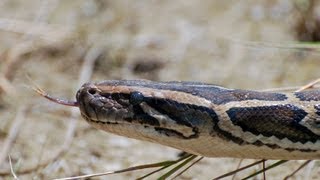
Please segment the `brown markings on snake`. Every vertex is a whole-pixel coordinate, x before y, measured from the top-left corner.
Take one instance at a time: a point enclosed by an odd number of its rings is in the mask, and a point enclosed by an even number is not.
[[[245,145],[254,145],[260,147],[262,146],[266,146],[272,149],[282,149],[283,148],[278,145],[274,144],[266,144],[258,140],[253,143],[251,143],[247,142],[240,138],[234,136],[230,133],[226,131],[221,130],[217,125],[213,127],[214,131],[215,132],[211,133],[211,136],[216,136],[216,135],[222,139],[230,141],[228,140],[230,140],[235,143],[242,146]],[[306,149],[285,148],[284,148],[286,151],[290,152],[294,151],[311,152],[316,152],[316,150]],[[219,133],[216,133],[217,132]]]
[[[198,136],[198,130],[196,129],[197,128],[193,129],[194,134],[193,134],[189,136],[185,136],[181,133],[175,130],[159,127],[155,127],[154,130],[161,134],[163,134],[169,137],[175,137],[181,139],[190,139],[197,138]]]
[[[320,104],[315,105],[314,107],[316,110],[316,114],[320,116]]]
[[[156,98],[144,97],[142,101],[146,103],[151,107],[160,113],[167,116],[178,124],[182,126],[185,126],[189,128],[192,128],[193,135],[188,137],[188,139],[193,138],[197,138],[199,135],[198,128],[201,124],[205,124],[210,122],[217,123],[218,119],[217,115],[213,110],[206,107],[189,104],[179,103],[175,101],[168,99]],[[141,97],[138,98],[141,99]]]
[[[315,105],[314,108],[316,109],[316,113],[319,117],[320,115],[320,104]],[[314,121],[314,122],[316,126],[316,127],[320,129],[320,118],[319,118]]]
[[[294,95],[299,99],[302,101],[320,101],[320,91],[318,90],[306,90],[308,91],[295,92]]]
[[[202,97],[207,98],[215,104],[225,104],[229,102],[240,101],[252,100],[271,101],[282,101],[287,99],[287,98],[286,94],[261,92],[244,90],[230,90],[218,91],[215,93],[211,93],[209,92],[213,90],[208,89],[203,91],[199,91],[199,96],[204,96]]]
[[[204,124],[210,122],[217,123],[218,119],[217,115],[213,110],[206,107],[189,104],[180,103],[169,99],[156,98],[144,97],[144,102],[145,102],[151,107],[160,113],[167,116],[178,124],[183,125],[189,127],[196,127],[202,124]]]
[[[281,150],[281,147],[275,144],[265,144],[260,141],[257,141],[253,143],[253,145],[260,146],[266,146],[272,149],[278,149],[280,148]],[[301,149],[289,148],[285,148],[283,149],[289,152],[298,151],[296,150],[303,152],[315,152],[318,150],[305,149]]]
[[[215,104],[225,104],[229,102],[250,100],[273,101],[282,101],[287,99],[287,95],[279,93],[263,92],[244,90],[236,90],[221,88],[221,87],[210,84],[194,82],[175,82],[177,81],[169,82],[158,82],[138,80],[121,80],[123,81],[109,80],[111,81],[106,81],[98,83],[97,85],[102,86],[132,86],[141,87],[152,88],[156,91],[160,89],[165,90],[175,91],[187,93],[204,98],[209,100]]]
[[[284,149],[279,146],[275,144],[266,144],[258,140],[252,143],[247,142],[240,138],[233,135],[229,132],[222,129],[217,125],[219,120],[217,115],[215,111],[206,107],[198,106],[187,104],[180,103],[167,99],[158,99],[145,97],[143,101],[149,103],[147,104],[155,109],[159,112],[168,116],[173,120],[174,120],[179,124],[184,125],[189,127],[193,127],[203,123],[207,120],[211,121],[213,124],[213,130],[210,135],[213,136],[217,136],[224,140],[231,141],[237,144],[242,145],[249,145],[251,144],[257,146],[266,146],[273,149]],[[193,129],[194,134],[189,137],[186,137],[182,134],[177,131],[174,131],[170,129],[160,128],[155,128],[158,132],[164,134],[171,135],[185,139],[198,138],[198,133],[197,129]],[[284,148],[289,152],[297,150],[305,152],[315,152],[315,150],[307,149]],[[202,122],[199,120],[204,120]]]
[[[241,127],[244,132],[250,132],[256,135],[262,135],[268,137],[274,136],[280,139],[287,138],[293,142],[298,142],[305,143],[310,142],[314,143],[320,139],[320,136],[315,134],[307,128],[298,123],[308,114],[304,110],[297,107],[289,104],[283,105],[266,106],[256,107],[235,107],[228,110],[227,113],[233,123],[237,126]]]

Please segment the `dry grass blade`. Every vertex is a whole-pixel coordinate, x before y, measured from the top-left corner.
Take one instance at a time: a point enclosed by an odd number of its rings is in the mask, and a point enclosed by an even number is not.
[[[244,170],[256,165],[261,163],[267,160],[261,160],[256,162],[255,162],[243,167],[233,171],[227,173],[217,177],[212,180],[216,180],[224,178],[235,174],[236,174],[236,173]]]
[[[93,68],[87,68],[89,67],[93,67],[95,63],[96,60],[104,53],[105,49],[102,47],[94,46],[89,49],[84,58],[85,60],[83,64],[82,65],[81,72],[79,76],[81,78],[78,78],[83,80],[79,81],[78,86],[81,86],[83,83],[88,82],[89,79],[86,77],[91,77],[91,75],[93,72]]]
[[[0,18],[0,29],[4,31],[14,32],[17,33],[26,34],[39,37],[47,41],[52,42],[58,42],[64,39],[68,38],[73,37],[74,33],[74,30],[72,26],[60,25],[54,25],[46,23],[25,21],[16,19],[12,19]]]
[[[299,49],[299,51],[306,51],[310,49],[317,50],[319,49],[319,44],[315,43],[311,43],[293,42],[285,42],[277,43],[273,42],[257,41],[248,41],[241,39],[235,39],[234,37],[230,38],[231,37],[225,37],[225,38],[234,43],[241,44],[245,46],[254,47],[260,47],[276,49]]]
[[[256,172],[244,178],[243,179],[243,180],[252,178],[253,177],[258,175],[258,174],[266,172],[266,171],[276,167],[288,161],[289,160],[281,160],[279,161],[278,161],[275,163],[267,167],[262,169],[262,170]]]
[[[299,171],[311,162],[313,160],[309,160],[307,161],[306,161],[297,169],[290,174],[285,177],[284,180],[287,180],[292,177]]]
[[[307,178],[305,179],[311,179],[312,168],[313,170],[316,166],[316,162],[314,161],[310,161],[312,162],[308,163],[304,170],[303,176]]]
[[[303,86],[296,91],[297,92],[303,91],[304,90],[309,89],[313,87],[320,82],[320,78],[317,79],[311,82],[306,85]]]
[[[18,108],[16,116],[11,127],[9,131],[9,133],[3,144],[2,149],[0,155],[0,167],[1,167],[10,150],[18,135],[20,131],[21,126],[23,123],[25,115],[27,109],[26,106],[22,106]]]
[[[12,175],[14,179],[19,179],[15,173],[13,168],[11,159],[10,155],[8,156],[9,160],[10,170]]]
[[[320,86],[316,84],[318,84],[320,82],[320,78],[317,79],[307,84],[302,86],[288,87],[281,87],[279,88],[265,89],[259,91],[270,92],[274,92],[279,91],[277,92],[284,91],[293,91],[298,92],[308,89],[316,88],[320,88]]]
[[[296,91],[300,90],[301,91],[300,89],[302,88],[302,86],[295,86],[293,87],[282,87],[278,88],[264,89],[259,91],[266,92],[279,92],[284,91],[282,92],[289,91]],[[307,88],[307,89],[311,89],[320,88],[320,85],[318,85],[314,84],[314,85]],[[305,88],[304,88],[301,90],[305,90]],[[304,87],[306,86],[303,86],[303,88]]]
[[[8,79],[7,79],[2,75],[0,75],[0,94],[2,90],[5,94],[13,95],[16,94],[16,90],[15,88]]]
[[[266,175],[265,171],[263,171],[263,179],[266,180]],[[263,166],[263,170],[265,170],[266,166],[265,168],[265,162],[266,162],[265,160],[262,164]]]
[[[127,168],[121,170],[111,171],[99,173],[85,175],[70,177],[55,179],[56,180],[70,180],[79,179],[90,178],[102,176],[114,174],[116,174],[133,171],[145,169],[151,168],[162,167],[166,167],[174,164],[182,160],[180,158],[179,160],[173,161],[165,161],[156,163],[140,165]],[[185,159],[185,158],[186,157],[182,158]]]
[[[242,160],[241,158],[238,164],[236,169],[239,169],[241,165],[242,161],[243,163],[243,158]],[[235,173],[232,178],[232,180],[234,180],[236,177],[236,173]]]

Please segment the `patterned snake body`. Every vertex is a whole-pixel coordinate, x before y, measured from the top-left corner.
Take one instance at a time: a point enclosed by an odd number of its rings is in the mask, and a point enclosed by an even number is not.
[[[115,81],[111,80],[98,83],[86,83],[81,87],[76,96],[82,116],[94,127],[123,136],[157,143],[176,148],[190,153],[208,157],[224,157],[270,159],[320,159],[320,91],[313,90],[291,93],[280,93],[230,89],[208,84],[191,82],[159,82],[136,80],[123,80]]]

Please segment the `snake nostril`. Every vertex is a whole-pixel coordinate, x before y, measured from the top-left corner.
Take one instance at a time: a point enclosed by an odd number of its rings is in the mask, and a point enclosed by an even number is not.
[[[97,93],[97,90],[92,88],[88,90],[88,94],[89,92],[92,96],[93,95]]]

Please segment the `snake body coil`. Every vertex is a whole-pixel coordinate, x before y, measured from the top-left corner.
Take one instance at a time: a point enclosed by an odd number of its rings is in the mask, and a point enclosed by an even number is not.
[[[320,90],[313,90],[291,93],[277,93],[230,89],[208,84],[191,82],[159,82],[136,80],[123,80],[115,81],[111,80],[98,83],[88,83],[83,85],[77,93],[77,98],[82,116],[92,125],[97,128],[126,137],[149,141],[173,147],[190,153],[208,157],[225,157],[271,159],[320,159]]]

